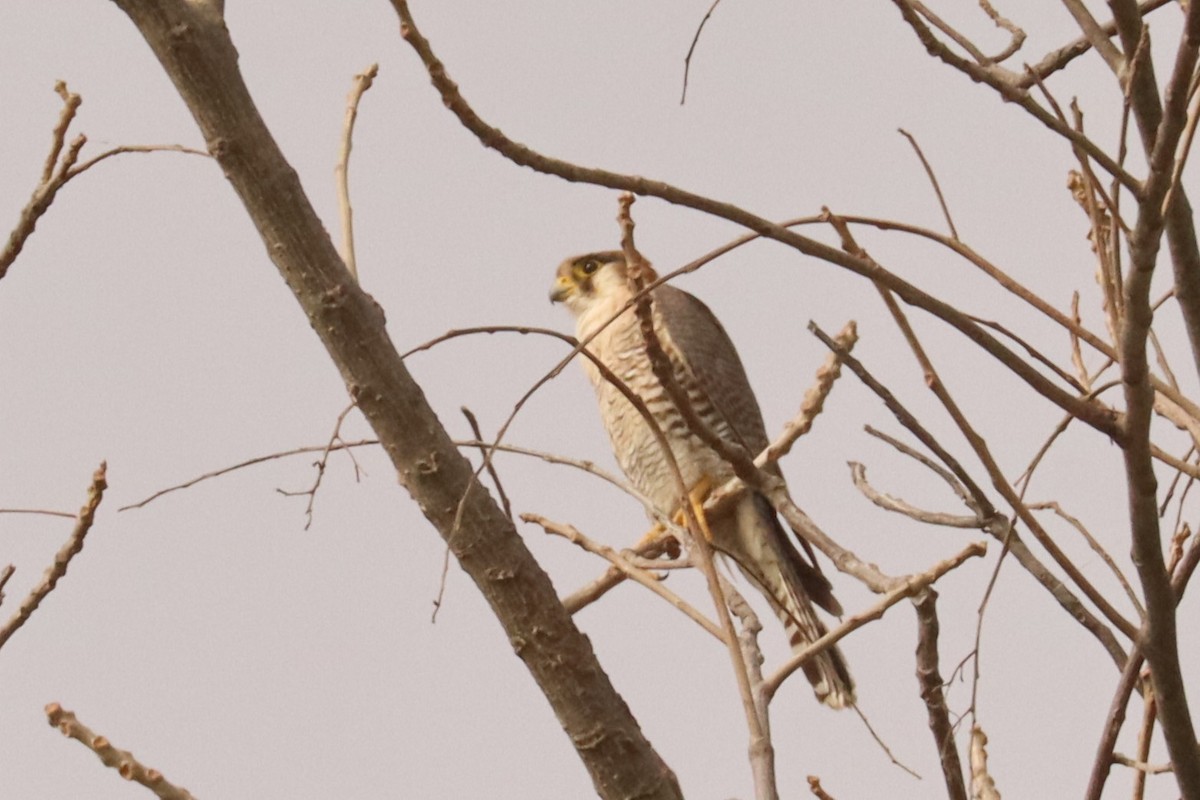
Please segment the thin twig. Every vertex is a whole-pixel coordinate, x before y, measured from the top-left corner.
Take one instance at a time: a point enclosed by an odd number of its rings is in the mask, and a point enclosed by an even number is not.
[[[799,410],[795,416],[785,424],[782,434],[764,450],[763,460],[755,459],[755,464],[760,467],[776,463],[790,452],[795,441],[810,431],[815,419],[823,411],[825,401],[841,373],[841,357],[837,351],[830,351],[816,374],[814,383],[805,393]],[[851,352],[858,339],[856,323],[851,319],[836,336],[835,340],[844,352]]]
[[[74,519],[77,515],[73,513],[40,509],[23,509],[15,508],[11,509],[5,508],[0,508],[0,514],[17,514],[40,515],[59,517]]]
[[[102,462],[93,474],[86,501],[78,513],[73,531],[67,541],[57,552],[51,566],[46,569],[42,578],[33,588],[10,619],[0,629],[0,648],[24,624],[66,573],[69,565],[74,556],[81,551],[85,539],[93,524],[96,511],[107,487],[106,478],[106,463]]]
[[[279,494],[289,497],[300,496],[308,497],[305,512],[306,519],[304,530],[309,530],[313,520],[313,513],[316,496],[323,480],[330,454],[337,449],[344,449],[353,459],[352,450],[348,448],[339,448],[335,446],[341,439],[341,427],[346,417],[353,409],[357,407],[357,403],[352,401],[338,416],[332,433],[320,457],[313,465],[316,469],[316,476],[312,484],[307,490],[295,491],[276,489]],[[354,462],[356,480],[359,479],[360,471],[357,462]]]
[[[121,777],[128,781],[133,781],[146,787],[162,800],[195,800],[193,795],[183,788],[174,785],[157,770],[144,766],[131,752],[115,748],[106,737],[95,733],[78,720],[74,712],[63,709],[59,703],[51,703],[45,707],[49,724],[59,729],[65,736],[75,739],[94,752],[104,765],[117,770]]]
[[[690,63],[694,52],[704,27],[721,1],[722,0],[714,0],[697,27],[685,58],[683,81],[680,104],[685,105],[690,71]]]
[[[936,175],[914,136],[901,127],[898,131],[907,139],[914,150],[926,172],[937,199],[953,240],[959,240],[958,233]]]
[[[961,500],[965,506],[975,512],[978,517],[982,512],[971,495],[953,473],[927,456],[897,439],[869,425],[864,425],[864,432],[887,443],[899,452],[915,460],[939,476]]]
[[[1020,539],[1007,521],[995,508],[988,497],[956,460],[876,378],[853,356],[843,353],[844,362],[866,386],[878,395],[896,419],[944,463],[964,485],[981,510],[982,517],[992,521],[984,529],[1011,551],[1021,564],[1059,603],[1067,613],[1096,637],[1118,666],[1125,664],[1126,654],[1109,629],[1089,611],[1075,595],[1045,566],[1036,557]],[[808,327],[828,348],[837,348],[832,339],[813,322]]]
[[[616,568],[622,571],[626,577],[638,583],[658,595],[687,616],[722,643],[727,643],[725,632],[690,604],[668,589],[650,573],[636,566],[622,554],[609,546],[596,542],[580,532],[576,527],[566,524],[558,523],[536,514],[522,513],[519,518],[526,522],[539,525],[548,533],[560,536],[587,551],[604,558]]]
[[[63,100],[64,104],[53,132],[51,148],[43,166],[39,182],[30,199],[19,215],[17,222],[0,252],[0,278],[4,277],[34,231],[39,220],[51,206],[59,190],[73,178],[105,159],[123,153],[173,151],[207,156],[207,153],[175,145],[159,145],[125,146],[114,148],[82,163],[77,163],[82,149],[87,140],[83,135],[77,136],[69,145],[65,145],[65,137],[82,101],[80,96],[69,91],[63,81],[57,81],[55,90]]]
[[[5,598],[4,589],[8,581],[15,572],[15,566],[12,564],[7,564],[0,572],[0,604],[2,604]]]
[[[1080,520],[1064,511],[1057,501],[1046,501],[1027,505],[1032,510],[1051,510],[1075,529],[1085,540],[1089,546],[1101,559],[1108,567],[1122,587],[1139,617],[1144,618],[1145,611],[1137,595],[1119,567],[1111,556],[1098,541],[1094,538]]]
[[[348,183],[348,172],[353,132],[359,104],[364,93],[371,88],[379,68],[378,63],[373,63],[363,72],[355,75],[351,89],[348,94],[339,156],[335,169],[335,176],[342,235],[341,255],[347,269],[357,282],[358,278],[353,229],[353,214]]]
[[[563,604],[570,614],[574,614],[598,600],[626,579],[626,573],[612,565],[602,575],[562,599]],[[656,559],[664,554],[677,558],[679,554],[679,542],[666,528],[662,528],[658,536],[645,537],[627,552],[638,558],[645,559]]]
[[[489,475],[497,492],[506,516],[515,524],[510,501],[505,491],[494,464],[489,461],[486,466]],[[460,409],[472,430],[476,440],[482,442],[484,438],[476,416],[468,407],[462,405]]]
[[[987,521],[975,515],[955,515],[946,513],[929,511],[918,508],[901,499],[880,492],[870,485],[866,477],[866,466],[852,460],[849,464],[854,485],[872,503],[886,510],[901,514],[917,521],[933,525],[958,528],[977,529],[986,525]]]
[[[859,704],[855,703],[852,707],[869,734],[875,742],[889,759],[893,765],[915,778],[921,780],[922,776],[914,770],[902,762],[897,759],[892,750],[877,732],[866,715]]]

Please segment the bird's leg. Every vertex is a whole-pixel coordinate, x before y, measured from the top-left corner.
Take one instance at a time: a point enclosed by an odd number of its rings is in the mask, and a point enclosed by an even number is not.
[[[700,479],[689,491],[688,499],[693,513],[698,523],[702,534],[710,544],[713,540],[713,534],[708,524],[706,515],[703,506],[712,488],[712,480],[706,476]],[[682,510],[676,514],[676,522],[682,527],[686,527],[686,518]]]

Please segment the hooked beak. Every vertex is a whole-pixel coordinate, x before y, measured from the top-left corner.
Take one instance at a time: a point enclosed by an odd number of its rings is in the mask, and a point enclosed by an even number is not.
[[[558,276],[549,294],[551,304],[565,301],[573,292],[574,290],[571,280],[566,276]]]

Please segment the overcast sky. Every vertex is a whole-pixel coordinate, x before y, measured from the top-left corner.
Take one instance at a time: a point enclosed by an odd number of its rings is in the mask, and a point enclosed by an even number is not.
[[[332,459],[306,531],[305,499],[280,495],[312,486],[312,456],[268,462],[119,513],[157,490],[255,456],[326,442],[347,400],[345,389],[215,162],[173,153],[123,156],[100,165],[65,188],[0,286],[0,508],[78,509],[97,463],[108,460],[110,486],[92,533],[64,581],[0,654],[0,783],[9,798],[149,797],[47,726],[42,706],[54,700],[200,798],[589,797],[592,785],[548,707],[470,581],[452,563],[437,624],[429,623],[445,550],[378,450]],[[930,58],[888,2],[725,1],[712,17],[694,55],[687,105],[679,105],[684,55],[710,0],[497,3],[413,0],[416,19],[478,113],[516,139],[550,155],[672,182],[778,220],[832,209],[945,228],[924,172],[898,127],[915,135],[937,171],[963,240],[1064,309],[1078,288],[1085,324],[1103,331],[1085,218],[1065,188],[1072,152],[1024,113]],[[361,106],[351,171],[361,283],[386,310],[391,337],[403,351],[455,327],[512,323],[572,330],[567,312],[546,302],[554,268],[565,256],[617,245],[616,192],[540,176],[482,148],[442,107],[386,2],[227,2],[227,21],[257,105],[331,231],[337,231],[333,170],[351,77],[377,61],[380,75]],[[119,144],[204,144],[186,109],[132,24],[110,2],[7,0],[0,10],[0,230],[14,222],[37,182],[60,107],[56,79],[84,97],[74,130],[88,134],[85,156]],[[1005,797],[1076,796],[1082,789],[1118,674],[1101,648],[1019,566],[1004,563],[983,629],[979,719],[991,738],[991,769]],[[860,356],[982,477],[950,422],[930,402],[917,367],[868,283],[773,244],[758,242],[679,282],[711,305],[738,345],[772,432],[794,414],[825,352],[805,328],[810,319],[832,332],[857,319]],[[610,675],[690,798],[750,797],[745,726],[726,653],[695,625],[638,587],[624,586],[577,617]],[[781,793],[803,797],[811,773],[837,798],[930,798],[944,793],[914,674],[915,616],[906,602],[843,643],[870,724],[921,781],[893,766],[854,714],[819,708],[802,679],[784,685],[772,708]],[[983,535],[914,525],[869,505],[851,486],[846,461],[862,461],[879,488],[925,506],[961,513],[946,487],[862,431],[863,424],[901,431],[871,393],[846,376],[816,426],[783,465],[796,499],[831,536],[892,575],[925,569]],[[453,341],[408,361],[447,428],[466,439],[465,404],[493,434],[525,390],[565,353],[560,342],[500,334]],[[941,323],[913,313],[946,382],[1015,478],[1056,424],[1060,414]],[[496,462],[515,510],[544,514],[618,547],[635,541],[647,524],[639,504],[588,475],[511,455]],[[1050,455],[1028,499],[1062,501],[1130,572],[1119,450],[1080,428]],[[862,233],[860,239],[884,265],[973,313],[1011,325],[1067,364],[1069,341],[959,259],[903,236]],[[574,367],[542,389],[516,419],[509,441],[615,468],[583,371]],[[649,199],[634,205],[639,247],[664,272],[742,234],[735,226]],[[0,563],[14,563],[3,617],[34,584],[70,531],[70,520],[0,513]],[[987,558],[972,561],[939,583],[944,676],[971,653],[979,603],[1000,551],[992,541]],[[1114,146],[1121,96],[1103,63],[1091,53],[1049,83],[1063,102],[1078,96],[1095,140]],[[1032,62],[1079,34],[1057,4],[1015,0],[1001,10],[1030,34],[1020,60]],[[563,594],[597,576],[605,565],[529,525],[520,530]],[[1121,609],[1119,586],[1067,525],[1047,521],[1066,549]],[[994,53],[1007,42],[970,3],[941,10]],[[1186,389],[1195,389],[1172,308],[1159,329]],[[874,601],[850,576],[833,575],[837,593],[851,614]],[[1160,57],[1175,39],[1179,10],[1167,7],[1152,18]],[[767,662],[786,656],[784,636],[764,612]],[[708,610],[700,576],[677,575],[670,584]],[[1195,626],[1182,625],[1187,676],[1198,677]],[[955,713],[970,705],[970,666],[948,695]],[[1147,797],[1177,797],[1171,778],[1155,777]],[[345,438],[370,436],[360,416],[349,416]],[[1124,797],[1129,775],[1116,771],[1109,790]]]

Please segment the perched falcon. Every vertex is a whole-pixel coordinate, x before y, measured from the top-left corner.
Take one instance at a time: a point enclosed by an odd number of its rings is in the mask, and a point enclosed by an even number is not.
[[[559,267],[550,300],[564,303],[576,317],[578,338],[583,341],[600,330],[586,347],[643,401],[668,440],[686,486],[715,488],[734,476],[732,468],[696,436],[653,372],[635,310],[631,306],[609,323],[634,295],[622,252],[591,253],[566,260]],[[741,445],[753,456],[769,445],[761,413],[731,339],[708,307],[693,295],[665,284],[651,291],[654,330],[697,415],[721,438]],[[825,577],[791,542],[769,502],[761,494],[749,493],[727,512],[707,518],[715,549],[732,559],[764,596],[783,623],[793,650],[797,652],[826,632],[811,603],[815,602],[835,616],[842,612]],[[665,516],[674,516],[682,500],[668,461],[642,416],[589,360],[582,361],[596,391],[603,420],[619,464],[635,487]],[[836,709],[855,703],[853,681],[837,647],[824,651],[803,668],[819,700]]]

